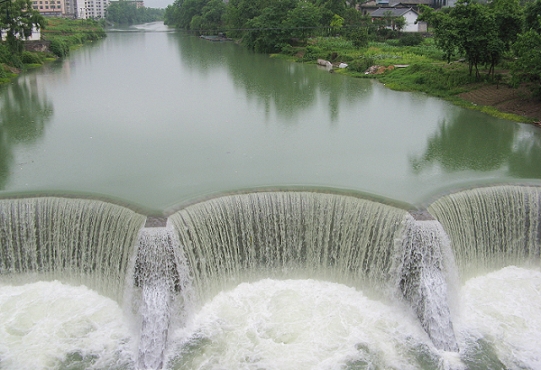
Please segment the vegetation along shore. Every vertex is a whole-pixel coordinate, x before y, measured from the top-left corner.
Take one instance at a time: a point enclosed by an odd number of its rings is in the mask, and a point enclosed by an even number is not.
[[[227,4],[220,0],[177,0],[166,8],[164,19],[168,25],[203,35],[222,35],[236,40],[252,50],[300,62],[317,64],[318,60],[330,62],[335,72],[363,78],[377,78],[389,88],[407,91],[418,91],[449,100],[456,104],[515,121],[536,123],[541,120],[541,0],[496,0],[486,3],[473,1],[399,0],[361,2],[332,0],[230,0]]]
[[[136,7],[132,1],[117,1],[109,4],[106,18],[94,19],[86,17],[46,17],[35,9],[31,0],[7,0],[0,3],[0,34],[1,38],[0,47],[0,84],[7,83],[22,71],[38,67],[47,62],[67,56],[71,49],[79,47],[86,43],[95,41],[106,36],[105,27],[109,25],[127,25],[163,20],[164,9],[157,9],[142,7]]]
[[[421,92],[446,99],[459,105],[511,120],[539,124],[541,120],[541,0],[495,0],[488,3],[464,0],[448,1],[445,7],[437,0],[391,0],[380,3],[332,0],[231,0],[227,3],[221,0],[177,0],[163,11],[144,8],[140,10],[123,1],[110,3],[107,18],[98,21],[89,19],[45,18],[31,8],[31,1],[17,0],[0,4],[0,26],[3,38],[0,48],[0,83],[9,81],[22,70],[40,65],[47,61],[66,56],[73,47],[105,37],[104,26],[108,23],[130,24],[163,19],[167,25],[205,36],[218,36],[234,40],[255,51],[298,62],[326,65],[330,71],[363,78],[376,78],[391,89]],[[42,49],[22,40],[37,29],[41,32]],[[10,7],[11,16],[7,16],[7,3]]]

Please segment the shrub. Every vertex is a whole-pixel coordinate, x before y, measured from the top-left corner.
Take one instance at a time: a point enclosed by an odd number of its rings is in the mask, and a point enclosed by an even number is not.
[[[421,34],[417,33],[406,33],[402,35],[402,36],[399,40],[399,42],[398,42],[400,46],[415,46],[420,45],[423,41],[423,37]]]
[[[326,53],[322,48],[315,46],[310,45],[306,47],[306,51],[303,57],[304,62],[305,61],[314,61],[318,59],[319,58],[324,58],[326,57]]]
[[[372,57],[363,56],[361,57],[356,59],[348,63],[348,69],[357,72],[364,72],[370,67],[374,65],[375,65],[375,61]]]
[[[39,54],[34,52],[24,51],[21,56],[21,59],[23,63],[28,64],[43,64],[43,60]]]
[[[0,45],[0,63],[4,63],[5,64],[16,68],[21,69],[25,66],[24,65],[20,58],[17,54],[12,53],[7,45]]]
[[[66,56],[69,55],[69,48],[67,44],[63,41],[56,39],[52,39],[51,42],[50,47],[50,51],[56,56],[61,58]]]

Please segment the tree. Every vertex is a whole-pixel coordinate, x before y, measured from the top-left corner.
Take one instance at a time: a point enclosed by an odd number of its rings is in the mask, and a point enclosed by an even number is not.
[[[395,29],[400,32],[403,30],[407,23],[407,22],[404,16],[398,16],[400,17],[395,17],[393,20],[393,30],[395,30]]]
[[[494,12],[495,20],[498,31],[498,38],[504,43],[506,51],[510,50],[511,44],[516,41],[518,34],[522,33],[524,16],[522,8],[517,0],[493,0],[490,4],[490,9]]]
[[[517,58],[512,68],[513,76],[513,80],[515,84],[526,81],[533,84],[534,95],[541,97],[541,35],[532,29],[518,36],[518,38],[512,48]]]
[[[537,33],[541,33],[541,0],[536,0],[535,2],[529,3],[525,6],[524,11],[524,26],[526,32],[531,29],[537,32]]]
[[[165,24],[174,26],[183,29],[190,29],[190,25],[193,17],[198,15],[201,16],[203,7],[208,3],[208,0],[176,0],[173,4],[168,6],[165,11],[164,20]]]
[[[475,69],[475,78],[480,79],[478,64],[486,64],[490,66],[488,73],[494,75],[494,68],[504,52],[506,44],[500,37],[500,30],[494,12],[487,6],[467,0],[458,0],[455,7],[446,12],[441,11],[437,12],[422,6],[422,14],[417,21],[426,21],[433,28],[436,44],[444,53],[448,63],[455,52],[463,54],[468,62],[470,77]]]
[[[469,64],[470,76],[475,68],[476,79],[480,78],[478,64],[490,64],[489,74],[494,71],[495,64],[498,63],[505,49],[504,43],[499,37],[498,27],[494,15],[487,6],[467,0],[459,0],[456,5],[449,14],[455,19],[455,24],[457,28],[457,38],[459,50],[464,53]]]
[[[11,51],[15,53],[21,53],[23,49],[23,39],[28,39],[32,34],[33,29],[39,29],[44,28],[45,20],[38,11],[32,8],[32,0],[14,0],[0,4],[0,37],[3,29],[6,33],[6,41]]]
[[[309,34],[307,31],[320,25],[321,17],[322,17],[320,9],[313,4],[305,0],[300,0],[293,9],[288,12],[286,20],[283,22],[285,27],[290,29],[290,34],[292,38],[298,39],[301,43],[305,42]]]
[[[270,53],[279,51],[283,45],[287,43],[290,38],[289,33],[284,26],[287,26],[287,14],[296,7],[296,0],[272,0],[272,4],[264,8],[260,15],[248,21],[247,26],[248,30],[245,31],[243,41],[248,47],[258,52]]]
[[[225,3],[221,0],[211,0],[201,9],[201,15],[197,15],[193,17],[190,23],[190,29],[195,30],[204,30],[206,33],[217,32],[219,29],[224,28],[223,17],[225,13],[226,9]]]

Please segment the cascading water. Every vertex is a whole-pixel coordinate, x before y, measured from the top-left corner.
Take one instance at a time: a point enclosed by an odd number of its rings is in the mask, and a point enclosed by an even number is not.
[[[138,354],[138,368],[143,369],[161,369],[163,365],[163,359],[169,329],[171,311],[178,315],[187,311],[186,298],[190,291],[190,281],[184,256],[171,226],[162,227],[145,227],[140,231],[138,241],[138,251],[135,269],[135,284],[140,290],[139,315],[141,319],[141,330]]]
[[[453,351],[458,350],[447,304],[447,282],[442,260],[444,255],[450,255],[448,238],[437,221],[416,221],[403,210],[371,201],[338,195],[296,192],[269,192],[222,197],[189,207],[171,216],[189,261],[195,284],[201,296],[211,297],[217,293],[212,288],[222,290],[236,285],[244,280],[251,281],[270,276],[282,279],[307,277],[335,281],[367,289],[382,290],[384,297],[404,296],[419,317],[423,326],[438,348]]]
[[[425,219],[417,220],[410,216],[403,240],[403,263],[400,276],[400,286],[404,297],[410,304],[435,346],[448,351],[458,351],[458,347],[451,318],[448,302],[448,279],[456,271],[450,246],[450,240],[439,222]]]
[[[77,284],[84,284],[117,301],[122,301],[125,290],[126,275],[138,232],[144,222],[145,217],[123,207],[96,200],[91,200],[46,197],[40,198],[0,200],[0,269],[2,278],[18,283],[30,282],[38,280],[57,280]]]
[[[39,198],[0,200],[0,369],[82,368],[89,369],[118,369],[130,367],[132,362],[130,326],[120,306],[131,289],[134,253],[138,233],[146,218],[123,207],[96,200],[45,197]]]
[[[432,204],[428,209],[443,226],[449,235],[453,243],[453,250],[457,265],[463,278],[513,265],[524,266],[539,266],[540,262],[541,228],[541,188],[537,187],[517,186],[496,186],[492,187],[472,189],[443,197]]]
[[[227,196],[214,199],[188,207],[169,217],[179,235],[180,242],[185,251],[194,279],[194,289],[198,292],[201,302],[222,290],[233,287],[243,281],[254,281],[268,276],[282,279],[310,277],[381,290],[391,290],[392,272],[400,262],[396,258],[407,212],[397,208],[366,200],[351,197],[320,193],[286,192],[269,192]]]
[[[171,369],[255,366],[288,369],[380,368],[405,369],[536,368],[539,351],[527,344],[536,342],[541,324],[530,314],[519,314],[528,304],[541,307],[539,288],[541,273],[507,266],[539,266],[541,189],[525,187],[496,187],[471,190],[446,196],[433,203],[423,216],[384,204],[348,196],[310,192],[264,192],[226,196],[191,205],[156,223],[149,219],[142,229],[145,217],[124,208],[98,201],[56,198],[0,200],[0,367],[8,369],[27,368],[104,368]],[[43,328],[48,343],[62,342],[50,348],[27,346],[35,327]],[[509,316],[527,319],[530,330],[508,329],[515,324],[497,321]],[[125,314],[113,301],[101,302],[98,294],[76,284],[84,284],[123,305]],[[516,294],[517,305],[501,305],[500,286],[508,298]],[[465,284],[459,295],[453,253]],[[467,280],[468,276],[491,269],[493,274]],[[34,305],[57,308],[45,316]],[[55,327],[64,319],[70,322],[57,335]],[[493,284],[504,275],[506,284]],[[461,303],[463,311],[448,308]],[[526,294],[529,300],[520,302],[521,294]],[[68,300],[75,296],[86,297],[82,300]],[[496,295],[478,293],[496,291]]]

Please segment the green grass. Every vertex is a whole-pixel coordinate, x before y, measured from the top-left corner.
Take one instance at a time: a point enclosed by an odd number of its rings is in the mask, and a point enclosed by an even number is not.
[[[496,108],[488,106],[478,106],[459,98],[458,94],[477,88],[479,82],[494,83],[486,78],[486,71],[482,71],[483,81],[476,81],[474,76],[470,76],[467,63],[455,61],[451,63],[444,61],[443,54],[435,45],[432,38],[424,38],[420,44],[415,46],[401,46],[399,40],[389,40],[385,42],[369,42],[367,46],[362,48],[357,48],[349,41],[339,37],[319,37],[311,39],[305,47],[289,47],[278,57],[301,62],[315,63],[317,59],[324,59],[336,63],[343,62],[348,64],[348,69],[335,69],[336,73],[361,78],[376,78],[389,88],[402,91],[417,91],[445,99],[461,107],[481,111],[495,117],[524,122],[527,118],[512,114],[500,112]],[[365,70],[374,65],[384,66],[407,65],[407,68],[396,68],[379,75],[365,75]],[[506,65],[504,60],[502,65],[496,68],[505,69]],[[510,81],[501,81],[502,85]]]
[[[76,48],[85,43],[97,40],[106,36],[104,30],[99,23],[91,20],[78,20],[59,18],[48,18],[45,29],[41,29],[42,39],[51,42],[50,48],[50,52],[37,52],[25,51],[20,54],[16,53],[12,53],[4,43],[0,43],[0,84],[8,83],[16,74],[6,72],[5,66],[22,70],[37,68],[45,63],[67,55],[69,54],[70,49]]]

